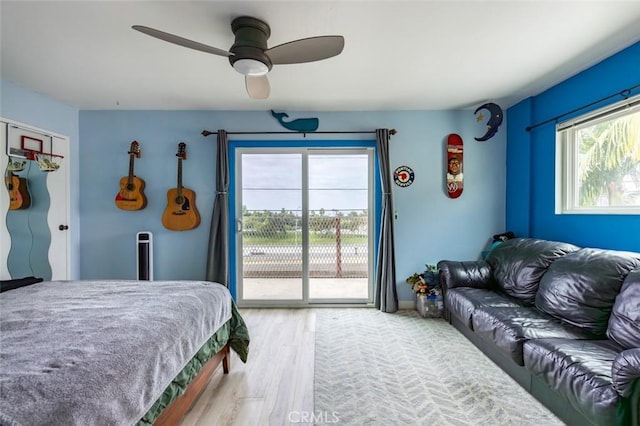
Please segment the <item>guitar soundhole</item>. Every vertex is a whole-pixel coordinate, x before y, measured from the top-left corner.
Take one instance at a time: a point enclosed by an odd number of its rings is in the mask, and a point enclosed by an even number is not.
[[[185,214],[185,211],[189,211],[190,209],[190,204],[189,199],[184,196],[180,195],[175,198],[175,201],[176,205],[180,206],[180,210],[172,213],[175,215],[181,215]]]
[[[126,187],[127,191],[133,191],[135,189],[135,185],[133,184],[127,184]]]

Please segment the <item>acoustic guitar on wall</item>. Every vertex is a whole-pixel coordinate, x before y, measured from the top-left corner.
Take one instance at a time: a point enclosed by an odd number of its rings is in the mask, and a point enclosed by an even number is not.
[[[144,180],[134,175],[134,158],[140,158],[141,152],[139,144],[137,141],[133,141],[130,146],[130,149],[128,153],[130,157],[129,164],[129,171],[128,176],[122,177],[120,180],[120,190],[115,198],[115,203],[118,208],[125,210],[139,210],[144,208],[148,202],[143,191],[145,186]]]
[[[31,203],[31,198],[28,190],[27,179],[18,176],[11,172],[7,172],[5,176],[5,184],[9,192],[10,199],[9,210],[17,210],[30,208],[29,207]]]
[[[200,216],[197,210],[195,202],[196,192],[182,186],[182,161],[186,159],[186,143],[180,142],[178,146],[178,150],[176,155],[178,159],[177,187],[170,189],[167,193],[167,204],[162,217],[162,223],[168,230],[180,231],[189,230],[197,227],[200,223]]]

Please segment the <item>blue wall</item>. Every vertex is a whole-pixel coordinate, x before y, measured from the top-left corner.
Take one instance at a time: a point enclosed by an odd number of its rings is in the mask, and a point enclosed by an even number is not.
[[[154,232],[155,279],[203,279],[205,273],[207,241],[215,189],[215,136],[204,137],[200,134],[203,129],[237,131],[284,131],[267,111],[240,112],[190,111],[80,111],[80,191],[82,195],[80,207],[82,236],[81,277],[85,279],[100,278],[135,278],[135,233],[142,230]],[[397,273],[399,298],[412,301],[413,296],[404,279],[413,273],[424,270],[424,263],[434,263],[443,258],[465,260],[477,258],[491,235],[504,231],[506,131],[502,130],[490,141],[480,143],[472,139],[485,133],[483,123],[477,123],[471,111],[392,111],[386,112],[299,112],[290,114],[292,119],[311,116],[320,118],[320,130],[372,130],[379,127],[397,128],[399,133],[391,139],[391,166],[407,165],[414,169],[416,177],[414,184],[406,188],[394,187],[394,200],[397,217],[396,223]],[[197,206],[203,221],[197,229],[183,232],[168,231],[160,224],[168,189],[175,186],[177,144],[181,141],[187,142],[188,159],[183,164],[183,184],[197,193]],[[146,181],[147,208],[139,211],[122,211],[113,204],[120,178],[127,174],[128,160],[127,151],[132,140],[140,141],[143,156],[135,164],[135,173]],[[455,200],[448,198],[444,189],[444,143],[447,133],[460,133],[465,141],[465,188],[462,196]],[[344,135],[307,135],[317,139],[337,138],[344,139]],[[354,137],[371,139],[371,135]]]
[[[579,215],[554,215],[555,130],[551,123],[527,133],[526,127],[640,83],[640,42],[546,91],[519,103],[508,110],[506,124],[492,140],[480,143],[472,139],[485,133],[470,111],[403,111],[292,113],[292,118],[311,116],[320,117],[320,130],[370,130],[380,127],[396,128],[400,132],[391,139],[391,163],[393,168],[402,165],[413,167],[416,177],[414,184],[406,188],[394,187],[398,291],[401,300],[412,300],[412,295],[404,278],[443,258],[463,260],[477,258],[492,234],[511,229],[519,235],[566,241],[581,245],[640,251],[640,220],[639,216]],[[259,131],[282,130],[267,111],[240,112],[192,111],[81,111],[2,80],[0,88],[0,116],[70,136],[72,164],[71,176],[72,278],[135,278],[135,232],[142,230],[154,231],[156,258],[155,279],[199,279],[204,277],[206,245],[212,207],[215,175],[215,139],[200,136],[202,129],[253,130]],[[175,184],[175,152],[178,141],[187,141],[189,157],[184,166],[184,183],[198,193],[197,203],[203,220],[198,229],[181,233],[166,231],[159,222],[166,202],[166,191]],[[117,209],[114,203],[119,179],[127,173],[129,143],[134,139],[142,143],[143,157],[136,162],[136,173],[146,180],[149,203],[144,211],[128,212]],[[458,132],[465,141],[465,190],[459,200],[448,199],[444,187],[444,143],[447,133]]]
[[[517,235],[571,242],[577,245],[635,251],[640,251],[640,217],[636,215],[560,215],[554,214],[555,202],[555,123],[549,123],[527,132],[526,127],[578,108],[633,86],[640,84],[640,43],[637,43],[540,94],[525,100],[509,109],[507,113],[509,118],[507,129],[508,146],[507,151],[507,203],[506,218],[507,228],[515,231]],[[574,114],[579,115],[607,104],[602,103]],[[608,101],[612,103],[623,99],[619,97]]]
[[[215,136],[202,137],[201,130],[270,131],[284,130],[267,111],[240,112],[231,111],[80,111],[2,80],[0,116],[70,136],[71,176],[72,278],[135,278],[135,233],[147,229],[155,234],[155,279],[203,279],[205,272],[205,259],[215,185]],[[409,302],[414,297],[404,279],[413,273],[423,271],[425,263],[434,263],[443,258],[461,260],[476,259],[485,247],[491,235],[505,230],[505,184],[506,132],[503,128],[488,142],[476,142],[473,137],[485,134],[484,123],[478,123],[470,110],[458,111],[291,112],[291,118],[316,117],[320,119],[320,130],[371,130],[381,127],[396,128],[399,133],[391,139],[391,168],[406,165],[415,170],[415,182],[407,188],[394,187],[397,286],[400,299]],[[166,204],[166,191],[175,185],[177,144],[180,140],[187,142],[188,159],[184,163],[184,184],[195,191],[202,222],[195,230],[180,232],[167,231],[161,224],[161,216]],[[132,140],[141,142],[142,158],[136,161],[135,172],[146,181],[147,208],[131,212],[118,209],[114,202],[119,180],[128,170],[128,150]],[[446,134],[457,132],[465,139],[465,189],[461,197],[454,200],[447,197],[444,186]],[[332,138],[328,135],[314,135],[307,138]],[[332,136],[344,139],[344,135]]]
[[[79,110],[47,97],[15,85],[5,80],[0,80],[0,116],[9,119],[40,128],[69,137],[69,151],[71,162],[70,182],[70,249],[71,255],[70,266],[72,279],[79,278],[80,262],[80,235],[81,231],[79,225],[79,184],[80,178],[78,173],[79,147],[78,149]]]

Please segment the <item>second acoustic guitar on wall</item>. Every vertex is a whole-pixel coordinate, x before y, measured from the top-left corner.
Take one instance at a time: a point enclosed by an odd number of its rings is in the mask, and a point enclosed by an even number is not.
[[[144,209],[147,203],[146,197],[144,193],[145,181],[134,174],[134,158],[140,158],[141,152],[139,144],[137,141],[132,141],[128,153],[130,157],[129,162],[129,169],[128,176],[125,176],[120,179],[120,190],[115,198],[115,203],[118,208],[131,211]]]
[[[177,187],[169,189],[167,193],[167,204],[162,217],[162,223],[165,228],[175,231],[183,231],[196,228],[200,223],[200,216],[197,210],[195,200],[196,195],[194,191],[184,187],[182,184],[182,161],[187,159],[186,150],[186,143],[180,142],[178,146],[178,150],[176,155],[178,159]]]

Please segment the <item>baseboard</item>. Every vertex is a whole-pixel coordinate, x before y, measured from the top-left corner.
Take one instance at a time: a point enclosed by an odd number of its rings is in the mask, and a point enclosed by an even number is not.
[[[416,308],[415,301],[413,300],[400,300],[398,304],[399,310],[415,310]]]

